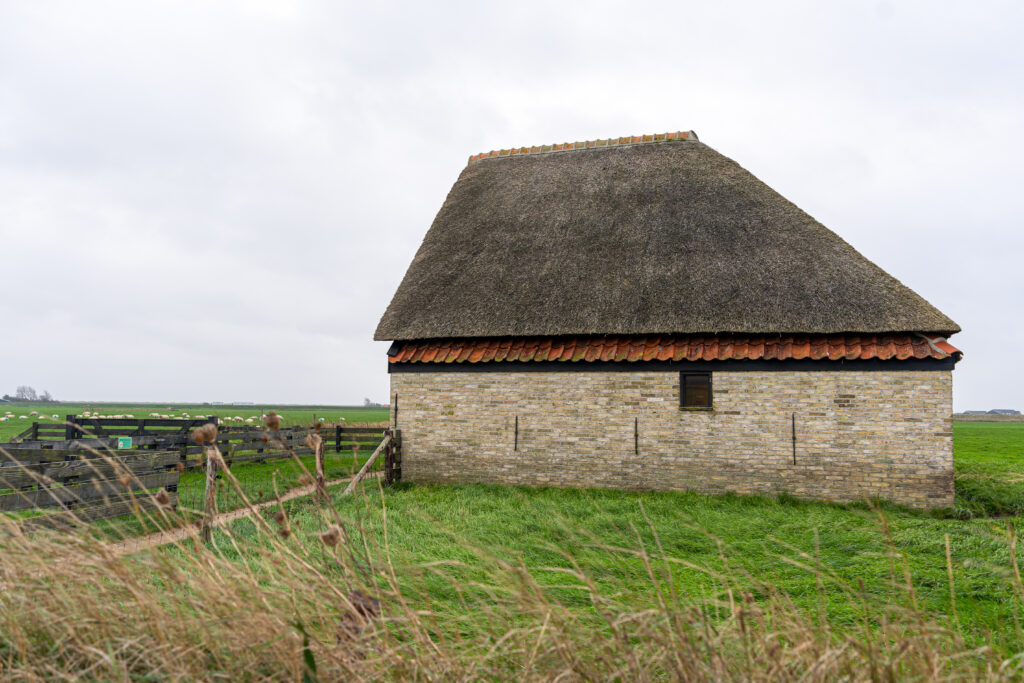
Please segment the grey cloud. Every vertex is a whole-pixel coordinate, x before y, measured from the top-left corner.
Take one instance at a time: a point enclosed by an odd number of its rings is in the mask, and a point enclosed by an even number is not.
[[[954,380],[956,408],[1024,407],[1021,379],[1004,349],[1024,328],[1020,179],[1024,145],[1020,75],[1024,62],[1019,36],[1024,10],[1016,3],[979,2],[950,12],[927,2],[862,4],[782,3],[382,3],[53,3],[0,5],[0,267],[5,285],[0,301],[0,390],[23,382],[47,387],[60,397],[354,402],[387,396],[384,344],[370,342],[377,320],[468,155],[499,147],[694,128],[708,144],[735,159],[958,321],[965,331],[952,340],[967,352]]]

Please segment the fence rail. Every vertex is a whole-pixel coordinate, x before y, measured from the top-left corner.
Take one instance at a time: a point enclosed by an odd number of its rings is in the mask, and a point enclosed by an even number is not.
[[[81,451],[55,451],[51,449],[19,449],[5,453],[6,457],[0,464],[0,488],[8,491],[0,493],[0,512],[11,512],[35,509],[57,509],[59,513],[26,518],[19,521],[22,528],[27,530],[67,526],[79,521],[92,521],[122,515],[137,509],[147,509],[155,506],[154,497],[143,492],[159,489],[166,491],[165,505],[173,507],[176,503],[180,456],[176,451],[139,451],[111,456]]]
[[[212,420],[120,419],[116,418],[80,419],[68,425],[35,423],[14,442],[0,445],[18,465],[4,464],[0,453],[0,488],[14,488],[22,503],[6,502],[0,493],[0,511],[20,510],[39,506],[48,501],[68,508],[86,498],[80,495],[113,497],[124,463],[149,463],[152,468],[136,477],[146,488],[163,487],[175,495],[172,502],[194,511],[205,508],[204,448],[190,439],[193,429]],[[271,432],[255,426],[219,426],[215,445],[250,500],[261,500],[273,495],[279,485],[282,489],[302,483],[304,476],[321,470],[328,480],[355,475],[375,451],[382,455],[365,470],[380,473],[388,484],[398,481],[401,475],[400,433],[383,427],[326,426],[318,430],[294,426]],[[245,504],[238,492],[219,473],[216,478],[215,506],[218,511],[232,510]],[[132,512],[132,500],[109,500],[108,510],[74,510],[83,520],[100,519]],[[323,439],[319,467],[307,440],[314,431]],[[106,477],[106,484],[80,483],[98,476]],[[125,449],[118,437],[131,436],[130,448]],[[282,462],[276,467],[260,467],[260,463]],[[300,462],[290,465],[286,462],[297,457]],[[39,481],[50,481],[48,486],[38,486]]]
[[[202,448],[189,439],[193,428],[212,422],[209,420],[119,419],[115,418],[79,419],[72,425],[34,423],[11,442],[0,446],[10,449],[50,449],[69,452],[84,450],[119,449],[118,437],[131,437],[131,449],[177,450],[187,468],[199,466]],[[304,427],[288,427],[276,432],[268,432],[258,427],[219,426],[217,444],[228,463],[258,461],[313,453],[304,443],[311,429]],[[325,428],[319,432],[327,451],[333,453],[372,451],[384,437],[385,427],[344,427],[339,425]]]

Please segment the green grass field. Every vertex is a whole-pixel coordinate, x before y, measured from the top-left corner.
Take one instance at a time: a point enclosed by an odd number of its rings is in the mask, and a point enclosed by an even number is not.
[[[384,544],[384,508],[387,512],[387,540],[395,565],[403,568],[402,587],[434,611],[465,619],[465,602],[483,600],[496,588],[487,584],[493,557],[530,568],[543,586],[564,586],[575,562],[603,591],[649,605],[655,600],[647,573],[639,558],[607,548],[663,548],[665,555],[718,572],[733,571],[751,588],[755,578],[783,589],[801,609],[813,611],[823,604],[833,624],[855,627],[863,610],[835,585],[861,586],[867,602],[887,602],[905,579],[898,555],[905,558],[917,601],[930,613],[951,614],[944,537],[949,536],[959,618],[970,643],[988,644],[1007,652],[1023,649],[1011,588],[1005,580],[1010,567],[1006,526],[1024,523],[1024,424],[957,423],[955,429],[958,489],[965,509],[953,516],[886,506],[877,512],[864,505],[839,505],[778,498],[703,495],[694,493],[639,493],[597,490],[537,489],[494,486],[399,486],[380,494],[375,486],[366,487],[366,497],[335,502],[339,515],[375,545]],[[675,564],[671,569],[676,588],[690,600],[725,597],[724,588],[706,573]],[[300,541],[314,554],[322,551],[315,535],[323,530],[323,518],[307,500],[290,503],[290,515]],[[586,614],[591,608],[589,597],[577,584],[551,590],[565,604]],[[822,587],[819,576],[792,563],[803,552],[807,564],[818,564],[834,576],[834,584]],[[233,525],[240,536],[253,536],[256,528],[250,520]],[[891,540],[884,534],[878,513],[885,515]],[[238,552],[226,544],[220,550],[228,554]],[[443,571],[421,570],[441,563]]]
[[[974,423],[954,425],[959,507],[952,511],[916,511],[893,506],[843,505],[769,497],[488,486],[381,486],[369,480],[347,499],[335,488],[327,508],[308,496],[216,530],[211,546],[194,539],[117,559],[106,559],[105,537],[33,536],[30,543],[0,537],[0,573],[19,588],[4,594],[0,654],[9,669],[71,680],[86,668],[105,679],[208,678],[209,671],[235,679],[299,680],[514,679],[871,680],[1020,680],[1024,673],[1024,563],[1015,536],[1024,519],[1024,425]],[[383,611],[379,622],[344,638],[338,630],[351,616],[352,589],[378,598]]]
[[[69,414],[81,415],[85,411],[106,416],[131,414],[136,418],[144,418],[153,413],[181,416],[186,413],[192,416],[202,415],[206,416],[256,418],[252,424],[258,424],[260,414],[273,410],[282,415],[284,426],[312,424],[315,418],[323,418],[328,423],[335,423],[344,418],[347,423],[379,422],[388,420],[388,409],[376,407],[305,405],[276,405],[272,404],[249,406],[153,403],[107,403],[35,402],[27,403],[0,403],[0,420],[9,410],[15,417],[6,422],[0,421],[0,442],[5,442],[30,427],[33,420],[48,423],[63,423]],[[31,411],[37,411],[39,417],[30,417]]]
[[[954,422],[954,456],[956,475],[957,506],[973,513],[983,515],[1019,516],[1024,515],[1024,423],[998,422]]]

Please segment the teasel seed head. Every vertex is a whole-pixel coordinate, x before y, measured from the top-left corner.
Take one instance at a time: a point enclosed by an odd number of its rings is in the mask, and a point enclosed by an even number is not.
[[[320,534],[320,539],[324,544],[332,547],[338,544],[341,538],[341,530],[336,526],[331,526],[328,530]]]
[[[192,435],[192,439],[197,443],[206,445],[204,444],[215,442],[218,433],[216,425],[208,423],[196,429]]]
[[[264,423],[267,428],[272,431],[279,431],[282,417],[274,411],[270,411],[264,418]]]

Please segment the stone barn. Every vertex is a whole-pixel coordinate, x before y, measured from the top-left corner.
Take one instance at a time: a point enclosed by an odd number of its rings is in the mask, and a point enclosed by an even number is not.
[[[402,432],[402,479],[413,482],[488,482],[505,484],[777,494],[844,501],[878,497],[917,507],[953,506],[952,372],[961,355],[945,338],[960,330],[956,323],[735,162],[685,132],[495,151],[472,156],[444,202],[377,328],[375,339],[394,341],[388,352],[393,425]]]

